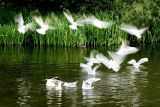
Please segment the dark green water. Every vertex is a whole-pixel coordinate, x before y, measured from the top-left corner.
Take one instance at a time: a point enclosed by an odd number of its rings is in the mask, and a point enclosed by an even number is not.
[[[137,107],[141,106],[156,107],[160,106],[160,45],[150,46],[144,47],[139,47],[140,51],[135,54],[129,55],[125,60],[120,71],[116,73],[110,72],[105,66],[101,66],[96,76],[97,77],[102,79],[94,84],[94,89],[90,90],[81,90],[82,82],[88,78],[88,75],[82,72],[79,63],[85,63],[83,57],[89,55],[92,49],[63,48],[58,48],[48,47],[44,48],[40,47],[0,47],[0,107],[17,107],[21,106],[30,107],[72,107],[91,106],[96,105],[108,107],[110,106],[125,107]],[[46,83],[43,76],[43,72],[47,73],[49,78],[53,77],[58,76],[64,81],[69,82],[79,81],[77,88],[69,88],[63,87],[63,89],[59,91],[57,90],[47,90],[45,84]],[[150,62],[143,64],[146,68],[139,72],[132,72],[126,68],[129,66],[127,62],[132,59],[136,59],[138,60],[144,57],[148,57]],[[99,49],[95,49],[104,54],[108,51],[113,49],[101,48]],[[114,48],[114,50],[118,48]]]

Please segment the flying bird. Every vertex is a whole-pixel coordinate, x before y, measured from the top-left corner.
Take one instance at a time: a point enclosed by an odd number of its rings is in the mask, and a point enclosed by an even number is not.
[[[140,39],[142,34],[149,28],[147,27],[140,29],[138,29],[138,28],[132,25],[122,24],[120,27],[120,29],[132,35],[135,35],[139,41],[139,39]]]
[[[18,23],[18,31],[23,34],[30,29],[30,30],[34,30],[34,23],[32,22],[25,25],[24,26],[24,21],[22,15],[22,13],[17,14],[14,18],[15,22]]]
[[[114,22],[110,22],[102,21],[98,19],[94,16],[91,16],[87,18],[79,21],[79,23],[86,24],[90,24],[98,28],[103,29],[101,28],[106,28],[110,27],[113,23]]]
[[[98,78],[91,78],[89,79],[88,79],[84,81],[83,81],[82,85],[82,89],[93,89],[94,87],[92,85],[93,83],[98,81],[102,79]]]
[[[140,59],[137,63],[135,60],[135,59],[130,60],[128,63],[128,64],[132,64],[133,66],[134,67],[138,69],[142,63],[148,62],[148,58],[144,58]]]
[[[64,14],[67,19],[71,24],[70,26],[69,24],[69,28],[75,30],[77,30],[77,26],[84,26],[84,24],[80,23],[79,24],[79,20],[75,21],[74,20],[70,12],[68,11],[70,10],[65,10],[67,11],[63,11]]]
[[[50,19],[47,18],[44,23],[44,21],[43,21],[42,17],[38,16],[40,17],[34,16],[33,17],[34,19],[37,23],[37,25],[38,23],[41,28],[40,29],[36,29],[37,32],[43,35],[47,33],[45,32],[48,30],[56,29],[56,28],[49,25],[50,23]]]
[[[90,58],[86,57],[83,58],[89,63],[86,63],[90,66],[93,66],[94,63],[99,63],[99,60],[95,58],[95,56],[98,52],[96,50],[92,50],[90,54]]]
[[[108,51],[109,56],[110,54],[111,59],[108,58],[101,54],[96,55],[96,57],[100,62],[101,63],[103,64],[110,69],[111,69],[116,72],[118,72],[119,71],[121,66],[120,65],[124,60],[125,57],[123,56],[117,55],[116,53],[110,52]]]
[[[91,75],[95,75],[96,74],[96,70],[100,67],[100,65],[96,65],[92,70],[92,67],[87,64],[80,63],[80,67],[82,67],[82,70],[86,72]]]
[[[129,42],[127,40],[123,40],[122,38],[122,44],[118,51],[115,53],[121,56],[127,56],[128,54],[132,54],[138,52],[139,49],[137,48],[128,46]]]

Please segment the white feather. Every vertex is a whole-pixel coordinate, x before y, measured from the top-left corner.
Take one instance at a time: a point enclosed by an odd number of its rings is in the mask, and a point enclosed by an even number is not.
[[[30,29],[31,30],[35,29],[34,28],[34,24],[33,23],[29,23],[25,25],[24,26],[24,21],[22,15],[22,13],[20,13],[14,17],[15,22],[19,23],[18,24],[18,31],[23,34]]]
[[[133,59],[128,62],[128,64],[132,64],[135,68],[139,68],[141,64],[147,62],[148,60],[148,58],[143,58],[141,59],[137,62]]]
[[[81,23],[77,23],[79,22],[79,20],[75,21],[74,20],[70,12],[68,11],[70,10],[65,10],[67,11],[63,11],[64,14],[67,19],[71,24],[70,26],[69,24],[69,28],[75,30],[77,30],[77,26],[83,26],[85,25]]]
[[[93,66],[94,63],[100,63],[98,59],[95,58],[95,56],[98,52],[96,50],[92,50],[90,54],[90,58],[86,57],[83,58],[88,62],[87,64],[91,66]]]
[[[139,29],[132,25],[122,24],[120,28],[122,30],[132,35],[135,35],[139,40],[141,37],[141,36],[144,32],[144,31],[148,29],[148,27],[147,27],[140,29]]]
[[[37,32],[43,35],[46,34],[47,29],[48,30],[57,29],[54,27],[50,26],[48,22],[50,20],[48,19],[47,18],[45,22],[44,23],[42,17],[33,16],[35,17],[33,17],[34,19],[41,28],[40,29],[36,29]]]
[[[99,54],[96,56],[97,58],[100,62],[101,63],[103,64],[110,69],[115,70],[113,71],[118,72],[120,69],[120,65],[124,60],[125,57],[124,56],[120,56],[115,53],[111,52],[108,51],[109,54],[111,58],[110,60],[106,57],[101,54]]]
[[[77,83],[79,82],[70,82],[72,83],[65,82],[64,85],[66,87],[77,87]]]
[[[82,85],[82,89],[92,89],[95,88],[91,85],[95,82],[101,80],[100,78],[90,78],[90,79],[83,81]]]
[[[92,67],[90,65],[86,64],[80,63],[80,67],[82,67],[82,70],[88,73],[88,74],[95,75],[96,74],[96,70],[100,67],[100,65],[96,65],[92,70]]]
[[[115,53],[121,56],[127,56],[128,54],[132,54],[138,52],[139,49],[137,48],[128,46],[128,41],[127,40],[123,40],[122,38],[122,44],[118,51]]]
[[[90,16],[92,17],[89,17],[80,21],[79,22],[79,23],[86,24],[91,24],[95,26],[96,27],[101,28],[99,29],[106,28],[110,27],[113,23],[114,22],[109,22],[101,21],[95,17],[94,16]]]

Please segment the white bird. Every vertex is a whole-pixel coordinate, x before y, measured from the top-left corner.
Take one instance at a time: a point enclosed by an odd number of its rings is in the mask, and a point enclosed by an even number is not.
[[[46,85],[46,86],[53,87],[57,87],[59,83],[59,82],[63,82],[58,79],[60,78],[56,77],[54,77],[50,79],[45,79],[47,80]]]
[[[58,82],[56,87],[54,87],[56,91],[57,90],[61,90],[62,89],[62,85],[63,83],[64,82],[60,81]]]
[[[98,52],[96,50],[92,50],[90,54],[90,58],[86,57],[83,58],[88,62],[87,64],[91,66],[93,66],[94,63],[100,63],[98,59],[95,58],[95,56]]]
[[[68,87],[77,87],[77,83],[79,83],[77,81],[75,82],[67,83],[69,82],[64,82],[63,86]]]
[[[50,21],[51,20],[47,18],[44,23],[44,21],[43,21],[42,17],[38,16],[40,17],[34,16],[33,17],[34,19],[37,23],[37,25],[38,23],[41,28],[40,29],[36,29],[37,32],[43,35],[47,33],[45,32],[48,30],[56,29],[56,28],[49,25]]]
[[[108,58],[101,54],[96,55],[96,58],[103,64],[110,69],[111,69],[116,72],[118,72],[120,69],[120,65],[124,60],[125,57],[123,56],[117,55],[117,54],[112,52],[108,52],[111,57],[111,59],[108,59]]]
[[[69,28],[75,30],[77,30],[77,26],[83,26],[85,25],[81,23],[77,23],[79,22],[79,20],[75,21],[74,20],[70,12],[68,11],[70,10],[65,10],[67,11],[63,11],[64,14],[67,19],[71,24],[70,26],[69,24]]]
[[[90,65],[86,64],[80,63],[80,67],[82,67],[82,70],[86,72],[91,75],[95,75],[96,74],[96,70],[100,67],[100,65],[96,65],[92,70],[92,67]]]
[[[54,77],[50,79],[47,78],[47,74],[43,74],[44,77],[47,82],[46,81],[46,86],[49,87],[54,87],[58,86],[58,83],[61,82],[62,82],[58,77]]]
[[[18,24],[18,31],[23,34],[30,29],[31,30],[35,29],[34,28],[34,23],[29,23],[25,25],[24,26],[24,21],[22,15],[22,13],[20,13],[14,17],[15,22],[19,23]]]
[[[132,64],[135,68],[139,68],[142,63],[148,62],[148,58],[144,58],[140,59],[137,63],[135,60],[135,59],[130,60],[128,63],[128,64]]]
[[[106,28],[110,27],[113,23],[114,22],[109,22],[101,21],[94,16],[91,16],[87,18],[79,21],[79,23],[86,24],[91,24],[98,28],[103,29],[101,28]]]
[[[138,52],[139,49],[137,48],[128,46],[128,42],[129,43],[127,40],[123,40],[122,38],[122,44],[118,51],[115,53],[121,56],[125,56],[129,54],[132,54]]]
[[[149,28],[147,27],[140,29],[139,29],[132,25],[122,24],[120,27],[120,29],[132,35],[134,35],[138,38],[136,39],[140,39],[142,34]]]
[[[82,89],[92,89],[95,88],[91,85],[95,82],[101,80],[100,78],[90,78],[90,79],[83,81],[82,85]]]

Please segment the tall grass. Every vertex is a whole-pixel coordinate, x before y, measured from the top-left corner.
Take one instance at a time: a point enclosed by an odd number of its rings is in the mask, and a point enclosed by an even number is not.
[[[120,38],[125,38],[131,41],[136,41],[136,37],[134,36],[129,35],[121,30],[119,29],[119,25],[123,23],[123,21],[117,15],[117,17],[112,13],[103,12],[99,12],[94,14],[98,19],[105,21],[110,21],[114,22],[114,25],[108,28],[104,29],[99,29],[91,25],[87,25],[83,27],[78,27],[78,30],[73,30],[68,27],[70,23],[67,20],[64,16],[63,13],[58,13],[54,15],[49,14],[42,17],[45,19],[46,17],[50,17],[52,21],[51,25],[57,28],[58,29],[52,30],[48,30],[45,35],[41,35],[39,34],[35,31],[29,31],[24,34],[20,34],[17,30],[17,26],[14,22],[14,21],[9,24],[4,25],[0,25],[0,45],[25,45],[29,44],[36,45],[46,45],[65,46],[82,46],[80,45],[87,46],[109,46],[115,44],[119,44],[120,42]],[[141,41],[142,42],[150,41],[151,42],[158,42],[160,39],[159,34],[155,32],[155,35],[151,35],[151,33],[148,29],[143,35]],[[91,14],[85,15],[81,15],[73,14],[74,19],[77,20],[80,16],[84,17],[91,16]],[[31,22],[34,21],[33,18],[29,17],[25,17],[24,19],[25,23]],[[39,27],[37,24],[37,28]]]

